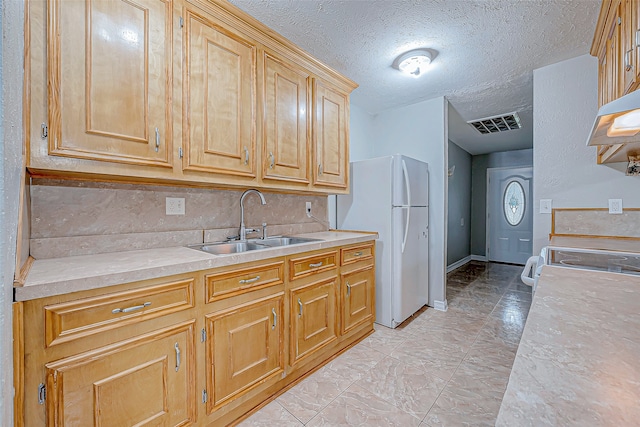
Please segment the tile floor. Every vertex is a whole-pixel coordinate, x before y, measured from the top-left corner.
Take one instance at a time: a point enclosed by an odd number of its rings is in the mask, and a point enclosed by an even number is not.
[[[532,298],[531,289],[520,282],[519,276],[522,267],[491,263],[471,262],[449,274],[447,287],[448,311],[443,313],[427,307],[394,330],[376,325],[376,332],[298,384],[239,425],[243,427],[258,426],[421,426],[494,426]]]

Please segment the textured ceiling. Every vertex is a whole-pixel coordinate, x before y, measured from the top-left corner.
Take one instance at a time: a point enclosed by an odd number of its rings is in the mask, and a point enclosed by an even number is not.
[[[532,147],[533,70],[566,59],[588,53],[594,32],[600,0],[357,0],[230,0],[234,4],[281,34],[326,64],[355,81],[361,86],[352,93],[351,102],[372,114],[440,96],[446,96],[460,115],[450,121],[449,138],[472,154]],[[438,52],[429,71],[418,78],[407,77],[390,66],[400,53],[420,47],[428,48]],[[481,135],[467,125],[466,121],[515,111],[519,113],[524,129],[495,135]]]

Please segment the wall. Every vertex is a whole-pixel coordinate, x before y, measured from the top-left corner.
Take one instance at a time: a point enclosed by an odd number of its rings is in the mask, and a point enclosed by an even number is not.
[[[351,104],[350,111],[350,136],[349,145],[350,161],[357,161],[374,157],[374,143],[376,136],[374,130],[374,116],[357,106]]]
[[[376,157],[400,153],[429,163],[429,269],[429,306],[444,304],[446,299],[445,288],[447,242],[446,241],[447,213],[447,124],[448,102],[443,96],[434,99],[382,112],[375,116],[373,129],[375,137],[373,155]]]
[[[447,252],[446,264],[449,266],[471,255],[470,249],[471,235],[471,190],[472,186],[471,175],[472,156],[450,140],[448,146],[448,168],[456,167],[453,176],[448,177]]]
[[[229,236],[237,235],[240,221],[240,209],[239,202],[242,191],[155,186],[34,179],[31,188],[31,255],[37,259],[160,247],[180,246],[224,239]],[[266,221],[269,235],[290,234],[327,230],[326,226],[307,217],[305,211],[305,201],[312,202],[312,214],[325,221],[327,197],[269,193],[265,191],[264,196],[267,204],[262,206],[255,195],[249,195],[245,200],[245,223],[248,228],[260,228]],[[165,197],[179,197],[185,199],[185,215],[165,215]]]
[[[472,197],[471,230],[471,254],[480,257],[485,257],[486,253],[486,224],[487,168],[498,168],[528,166],[532,166],[533,162],[533,149],[525,149],[523,150],[517,150],[491,153],[482,155],[476,155],[472,157]]]
[[[624,207],[640,207],[640,177],[627,177],[622,170],[627,164],[605,165],[596,165],[596,147],[587,147],[586,142],[597,111],[597,59],[588,55],[585,55],[534,70],[534,254],[547,243],[550,231],[551,215],[538,213],[539,199],[552,199],[553,208],[570,207],[608,207],[608,198],[622,198]]]
[[[12,318],[13,284],[16,260],[16,244],[18,224],[18,208],[20,200],[20,184],[23,175],[22,136],[22,105],[23,57],[24,47],[22,35],[24,31],[24,1],[3,1],[1,5],[1,16],[0,31],[2,35],[2,44],[0,50],[0,85],[2,89],[0,107],[0,183],[0,267],[0,323],[2,327],[0,334],[0,391],[2,398],[0,402],[0,425],[13,426],[13,397]]]

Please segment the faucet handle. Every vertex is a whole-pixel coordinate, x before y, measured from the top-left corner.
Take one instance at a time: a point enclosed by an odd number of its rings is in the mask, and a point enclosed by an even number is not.
[[[262,240],[267,239],[267,224],[268,223],[264,222],[262,224]]]

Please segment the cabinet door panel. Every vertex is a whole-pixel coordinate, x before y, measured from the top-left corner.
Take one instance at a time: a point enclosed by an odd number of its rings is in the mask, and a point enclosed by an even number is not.
[[[266,53],[264,59],[265,76],[264,89],[265,108],[264,120],[264,178],[308,183],[309,128],[308,123],[309,73],[291,63],[286,63]]]
[[[68,1],[50,0],[48,7],[50,28],[48,53],[49,69],[49,154],[107,161],[170,167],[171,140],[171,72],[172,18],[171,1],[153,0],[109,1]]]
[[[342,287],[341,291],[343,304],[342,328],[342,332],[345,333],[364,322],[371,320],[374,315],[375,289],[375,282],[373,265],[368,266],[342,275]]]
[[[278,295],[235,307],[210,316],[206,316],[208,335],[212,337],[209,343],[207,354],[207,389],[213,391],[207,404],[208,412],[212,412],[218,407],[256,387],[282,372],[284,367],[283,346],[283,293]]]
[[[184,69],[185,99],[185,112],[184,135],[186,151],[184,169],[244,176],[255,176],[255,94],[256,50],[253,44],[219,25],[211,18],[207,18],[192,11],[188,11],[186,21],[186,61]]]
[[[300,287],[291,291],[291,306],[290,310],[291,316],[291,365],[337,339],[336,314],[336,277]]]
[[[195,409],[194,322],[188,322],[127,341],[47,364],[48,389],[52,391],[47,398],[49,425],[115,426],[120,425],[153,425],[176,426],[195,422]]]
[[[315,161],[314,165],[314,185],[342,188],[348,187],[348,111],[348,95],[342,93],[318,80],[315,80],[314,150]]]

